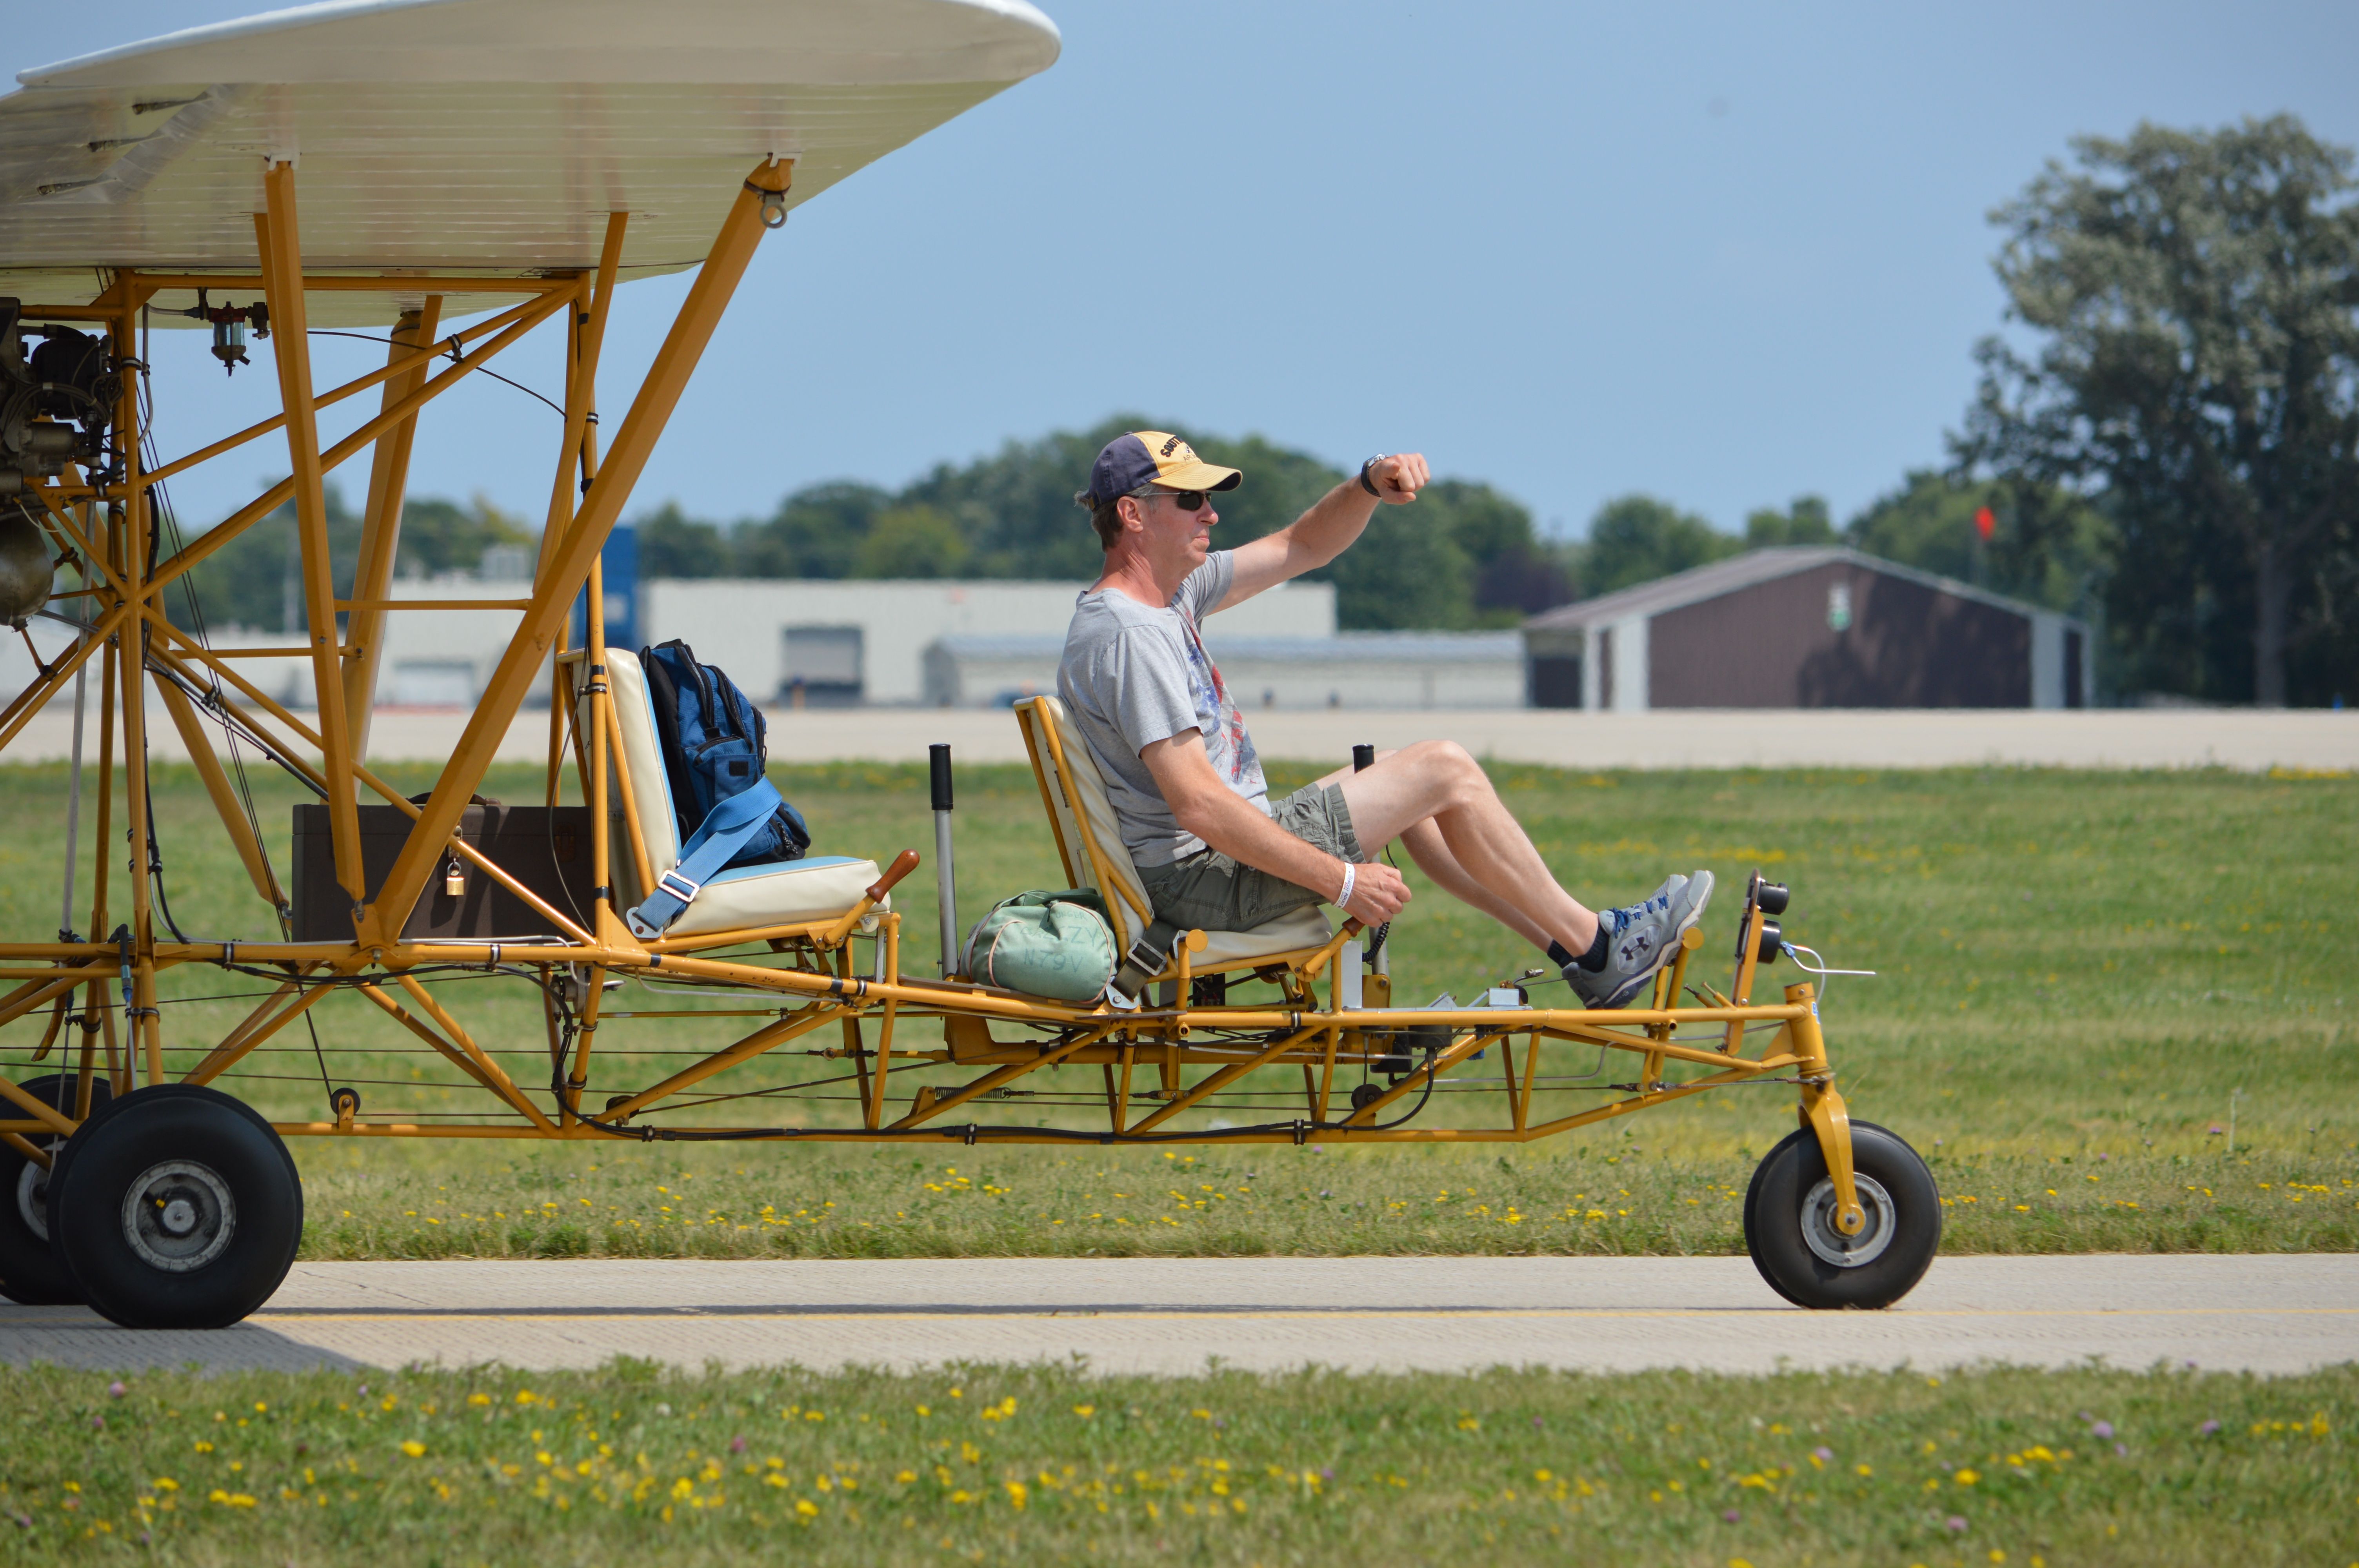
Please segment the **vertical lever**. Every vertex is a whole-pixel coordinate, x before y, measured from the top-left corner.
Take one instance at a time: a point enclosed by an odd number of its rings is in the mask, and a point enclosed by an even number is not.
[[[1366,951],[1369,968],[1377,975],[1389,976],[1389,958],[1386,940],[1389,931],[1389,921],[1370,934]],[[1375,759],[1375,749],[1372,744],[1359,743],[1353,746],[1353,765],[1354,773],[1364,771],[1373,765]]]
[[[946,979],[957,974],[959,965],[957,914],[951,824],[953,804],[951,746],[938,742],[929,746],[929,776],[932,811],[934,816],[940,946],[940,972]]]

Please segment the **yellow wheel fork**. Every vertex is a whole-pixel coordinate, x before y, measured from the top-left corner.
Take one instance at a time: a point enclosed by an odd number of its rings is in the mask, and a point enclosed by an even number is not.
[[[1802,1056],[1800,1119],[1817,1137],[1832,1183],[1837,1202],[1834,1227],[1845,1237],[1858,1236],[1865,1227],[1865,1217],[1857,1195],[1849,1116],[1844,1100],[1834,1086],[1819,1022],[1813,987],[1806,983],[1785,987],[1784,997],[1789,1005],[1807,1006],[1810,1011],[1789,1025],[1798,1055]]]

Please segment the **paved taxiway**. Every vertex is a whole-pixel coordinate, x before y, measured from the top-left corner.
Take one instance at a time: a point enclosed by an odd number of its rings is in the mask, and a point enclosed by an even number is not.
[[[125,1332],[81,1309],[0,1306],[0,1363],[39,1361],[99,1368],[387,1366],[498,1361],[527,1368],[593,1366],[619,1353],[677,1364],[914,1365],[1084,1357],[1100,1372],[1180,1373],[1202,1368],[1212,1357],[1232,1367],[1461,1370],[1505,1364],[1610,1370],[1675,1367],[1740,1372],[1840,1366],[1948,1368],[1987,1361],[2059,1367],[2097,1359],[2129,1368],[2166,1362],[2277,1374],[2359,1360],[2359,1255],[1968,1258],[1942,1260],[1907,1301],[1887,1313],[1805,1314],[1775,1298],[1744,1259],[1504,1259],[1000,1260],[862,1261],[364,1262],[300,1264],[266,1307],[241,1326],[214,1332]]]

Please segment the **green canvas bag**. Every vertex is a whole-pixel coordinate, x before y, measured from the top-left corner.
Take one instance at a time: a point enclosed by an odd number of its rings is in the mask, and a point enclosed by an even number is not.
[[[963,971],[973,980],[1030,995],[1077,1003],[1097,1000],[1117,968],[1117,952],[1100,895],[1094,890],[1034,891],[1019,893],[995,905],[971,930],[963,956]]]

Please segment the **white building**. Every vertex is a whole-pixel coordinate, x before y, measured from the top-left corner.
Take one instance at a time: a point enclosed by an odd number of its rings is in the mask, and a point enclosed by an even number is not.
[[[1314,637],[1236,635],[1223,624],[1237,613],[1234,610],[1206,624],[1205,644],[1239,707],[1247,709],[1327,708],[1399,709],[1489,709],[1522,708],[1526,698],[1525,647],[1519,633],[1347,633]],[[925,650],[926,701],[942,707],[998,707],[1024,696],[1054,692],[1064,637],[1056,635],[960,635],[939,639]]]
[[[792,698],[798,682],[805,701],[824,704],[916,705],[929,702],[925,657],[929,646],[948,637],[1029,638],[1060,647],[1078,595],[1087,585],[1080,582],[993,580],[658,579],[641,584],[638,607],[642,641],[651,644],[676,638],[687,642],[701,660],[723,668],[756,701]],[[1298,579],[1222,613],[1213,625],[1225,638],[1322,639],[1336,633],[1334,586]],[[1053,681],[1054,652],[1047,661]]]

